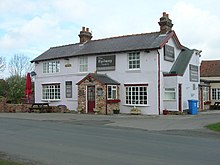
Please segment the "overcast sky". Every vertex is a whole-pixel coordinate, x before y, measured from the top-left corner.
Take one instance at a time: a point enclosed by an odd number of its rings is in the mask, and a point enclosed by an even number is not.
[[[220,1],[218,0],[134,0],[86,0],[1,0],[0,5],[0,55],[9,59],[16,54],[23,54],[33,59],[51,47],[80,42],[78,35],[82,26],[89,27],[93,35],[93,39],[97,39],[124,35],[159,31],[159,27],[158,22],[163,12],[167,12],[174,25],[173,27],[182,45],[186,46],[192,49],[202,50],[201,60],[206,59],[219,59],[220,47],[220,13],[219,11]]]

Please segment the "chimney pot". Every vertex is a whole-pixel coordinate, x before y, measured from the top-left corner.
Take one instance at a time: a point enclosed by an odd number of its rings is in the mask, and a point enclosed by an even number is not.
[[[85,31],[85,27],[82,27],[82,31]]]
[[[166,12],[163,12],[163,17],[166,17],[167,13],[166,15]]]
[[[89,28],[86,28],[86,32],[89,32]]]

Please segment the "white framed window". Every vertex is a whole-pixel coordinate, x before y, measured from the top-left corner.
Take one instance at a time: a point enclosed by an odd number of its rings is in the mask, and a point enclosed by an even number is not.
[[[55,73],[60,72],[60,61],[50,61],[48,62],[44,62],[43,65],[43,73]]]
[[[203,96],[203,101],[209,101],[210,100],[209,95],[209,87],[202,87],[203,89],[203,94],[202,92]]]
[[[128,68],[129,70],[140,69],[140,52],[132,52],[134,53],[129,53],[128,56]]]
[[[128,105],[132,105],[136,106],[141,105],[147,105],[148,103],[148,97],[147,86],[143,85],[145,86],[134,86],[127,85],[125,86],[126,90],[126,104]]]
[[[113,100],[117,99],[117,86],[115,85],[108,85],[107,88],[108,96],[108,100]]]
[[[79,57],[79,72],[87,72],[88,70],[88,57]]]
[[[193,82],[198,82],[198,66],[192,65],[190,64],[189,68],[190,66],[190,81]]]
[[[165,88],[164,91],[164,100],[175,100],[176,98],[176,92],[175,88]]]
[[[45,100],[60,100],[60,84],[43,84],[42,87],[42,99]]]
[[[212,100],[220,100],[220,88],[212,88]]]
[[[72,98],[72,81],[67,81],[65,82],[66,88],[66,98]]]

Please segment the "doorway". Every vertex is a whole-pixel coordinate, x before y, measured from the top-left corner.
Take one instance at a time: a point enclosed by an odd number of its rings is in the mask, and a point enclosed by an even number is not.
[[[87,86],[87,105],[88,113],[94,113],[93,108],[95,108],[95,86]]]

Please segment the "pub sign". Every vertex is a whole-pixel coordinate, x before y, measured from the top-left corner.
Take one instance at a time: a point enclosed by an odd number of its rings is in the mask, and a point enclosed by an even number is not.
[[[115,70],[115,55],[110,55],[106,56],[97,56],[96,59],[96,70],[99,71],[114,70]]]

